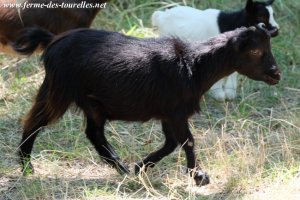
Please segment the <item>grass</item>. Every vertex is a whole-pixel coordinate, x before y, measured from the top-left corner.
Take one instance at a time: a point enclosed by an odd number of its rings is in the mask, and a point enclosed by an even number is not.
[[[44,76],[44,71],[37,56],[26,58],[15,58],[0,54],[0,186],[0,199],[204,199],[299,199],[300,195],[300,72],[300,2],[296,0],[276,0],[274,6],[277,21],[281,27],[280,36],[272,40],[273,51],[279,65],[283,71],[283,78],[280,84],[273,87],[241,77],[242,85],[239,89],[239,96],[235,101],[221,104],[215,102],[206,95],[201,104],[202,112],[190,119],[190,127],[196,141],[196,152],[201,165],[211,176],[212,184],[200,188],[193,185],[193,180],[185,174],[185,156],[179,149],[158,163],[156,167],[137,177],[133,175],[121,176],[101,161],[92,146],[85,137],[82,114],[70,109],[59,122],[43,129],[35,143],[33,153],[33,163],[36,170],[36,174],[26,177],[21,176],[16,154],[22,131],[20,120],[30,108],[34,96]],[[147,37],[155,35],[150,24],[150,16],[153,11],[173,3],[185,4],[202,8],[212,7],[228,10],[241,7],[244,1],[224,0],[198,1],[170,1],[114,0],[99,14],[94,22],[93,27],[117,31],[140,37]],[[154,120],[143,124],[137,123],[109,122],[106,126],[106,134],[122,159],[131,166],[162,144],[163,138],[159,123]]]

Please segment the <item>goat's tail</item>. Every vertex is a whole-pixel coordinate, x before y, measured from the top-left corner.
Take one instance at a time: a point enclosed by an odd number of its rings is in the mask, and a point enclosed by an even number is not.
[[[39,48],[40,49],[44,50],[50,43],[54,37],[54,34],[44,29],[36,27],[32,27],[34,28],[27,28],[23,30],[18,38],[12,45],[13,49],[17,52],[24,55],[30,55]]]

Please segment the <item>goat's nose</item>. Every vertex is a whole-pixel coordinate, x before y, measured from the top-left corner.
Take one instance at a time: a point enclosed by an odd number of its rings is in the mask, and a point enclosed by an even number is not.
[[[272,38],[273,37],[274,37],[278,35],[279,33],[279,28],[277,27],[272,27],[272,28],[269,32]]]
[[[277,73],[278,67],[276,65],[272,65],[269,70],[269,72],[273,73],[273,75],[276,71]]]
[[[269,72],[270,74],[279,78],[280,78],[281,74],[281,71],[277,66],[273,65],[269,70]]]

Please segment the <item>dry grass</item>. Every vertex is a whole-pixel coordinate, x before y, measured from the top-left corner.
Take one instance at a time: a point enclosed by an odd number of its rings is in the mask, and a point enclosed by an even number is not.
[[[196,140],[196,151],[202,167],[210,174],[212,183],[204,187],[195,187],[192,179],[185,174],[185,156],[179,149],[161,161],[157,166],[141,176],[121,176],[102,162],[83,134],[84,126],[82,115],[72,110],[68,111],[60,122],[44,129],[36,140],[33,152],[33,161],[36,171],[34,175],[23,177],[20,172],[16,154],[22,131],[20,121],[31,106],[32,99],[44,76],[44,72],[37,56],[30,58],[16,58],[0,55],[0,185],[0,199],[256,199],[299,199],[300,189],[300,87],[300,56],[299,17],[300,2],[296,0],[277,1],[275,5],[278,21],[282,28],[281,35],[273,40],[273,50],[278,62],[284,73],[284,77],[280,84],[274,87],[242,78],[243,85],[239,91],[240,96],[234,102],[219,104],[206,96],[201,103],[202,112],[190,119],[190,127]],[[159,123],[151,121],[143,124],[137,123],[109,122],[106,127],[106,134],[122,159],[133,168],[134,163],[160,146],[163,140]],[[158,8],[174,2],[168,1],[164,2],[136,0],[115,0],[97,18],[93,26],[122,32],[141,37],[153,36],[149,21],[151,13]],[[228,9],[243,5],[242,1],[232,1],[214,0],[198,3],[194,1],[186,1],[190,5],[195,5],[200,8],[215,7]]]

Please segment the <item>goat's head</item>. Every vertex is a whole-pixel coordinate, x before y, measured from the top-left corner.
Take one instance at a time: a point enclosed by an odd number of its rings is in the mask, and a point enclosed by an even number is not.
[[[269,31],[265,27],[263,23],[254,26],[247,28],[241,28],[234,31],[237,35],[230,40],[237,55],[236,60],[236,71],[254,80],[264,81],[268,84],[273,85],[278,83],[281,77],[281,72],[277,65],[271,50],[270,38],[271,38]]]
[[[267,29],[269,30],[272,37],[277,36],[279,32],[279,26],[276,22],[274,18],[274,14],[272,6],[274,0],[269,0],[266,2],[255,2],[252,0],[247,0],[246,9],[245,7],[246,16],[248,23],[249,27],[259,23],[263,23],[265,24]]]

